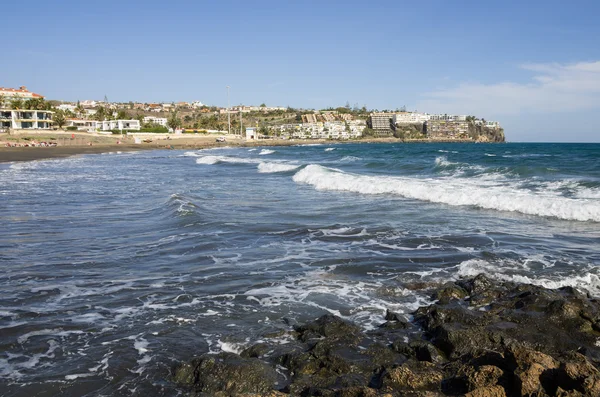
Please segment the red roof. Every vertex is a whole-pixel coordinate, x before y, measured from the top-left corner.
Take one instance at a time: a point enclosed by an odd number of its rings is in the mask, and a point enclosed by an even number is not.
[[[45,98],[42,95],[28,91],[26,87],[22,85],[19,89],[9,88],[0,87],[0,91],[7,92],[18,93],[31,94],[31,97],[36,98]]]

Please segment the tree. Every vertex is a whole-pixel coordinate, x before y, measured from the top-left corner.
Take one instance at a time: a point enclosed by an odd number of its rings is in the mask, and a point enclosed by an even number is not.
[[[117,119],[123,120],[125,119],[129,119],[129,115],[128,114],[125,110],[122,109],[118,111],[117,115]]]
[[[178,116],[177,111],[174,111],[170,116],[167,121],[167,124],[169,128],[173,130],[173,132],[179,127],[181,126],[181,121]]]
[[[265,108],[266,106],[265,102],[264,104],[263,102],[260,106],[261,108]]]
[[[66,118],[64,113],[62,110],[58,110],[54,113],[53,118],[54,123],[60,130],[64,126],[66,122]]]
[[[19,98],[16,98],[10,101],[10,107],[13,109],[23,109],[23,100]]]

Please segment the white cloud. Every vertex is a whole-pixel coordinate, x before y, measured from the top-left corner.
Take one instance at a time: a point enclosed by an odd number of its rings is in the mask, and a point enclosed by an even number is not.
[[[528,83],[503,82],[491,84],[471,83],[462,83],[457,86],[423,94],[423,100],[418,102],[417,108],[433,113],[438,112],[446,113],[473,114],[484,117],[496,117],[504,115],[535,114],[584,111],[592,109],[600,109],[600,61],[569,64],[523,64],[521,68],[535,73]]]

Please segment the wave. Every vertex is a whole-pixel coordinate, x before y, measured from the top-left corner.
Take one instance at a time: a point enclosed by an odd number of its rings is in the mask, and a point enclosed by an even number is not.
[[[468,171],[486,171],[485,167],[479,165],[475,165],[467,163],[453,162],[448,160],[446,156],[438,156],[435,160],[435,168],[446,171],[461,171],[459,172]]]
[[[275,150],[266,149],[262,149],[259,153],[259,155],[266,155],[275,153]]]
[[[574,288],[586,290],[597,296],[600,292],[600,275],[596,274],[595,268],[589,268],[578,274],[557,274],[555,277],[537,276],[532,272],[527,271],[527,263],[493,263],[480,259],[470,259],[459,264],[456,275],[457,278],[464,277],[472,277],[483,273],[487,276],[497,280],[542,286],[551,289],[555,289],[568,286]],[[522,274],[524,269],[527,274]]]
[[[337,148],[333,148],[329,147],[331,148],[327,148],[323,151],[327,152],[335,150]]]
[[[354,156],[344,156],[338,161],[343,162],[353,162],[362,160],[362,158]]]
[[[279,163],[261,162],[257,167],[259,173],[271,173],[286,172],[296,170],[300,165],[285,164]]]
[[[261,160],[253,159],[241,158],[226,156],[221,156],[209,155],[197,159],[195,163],[200,164],[212,165],[220,163],[231,163],[252,164],[259,163]]]
[[[472,206],[485,209],[516,212],[529,215],[553,217],[566,220],[587,221],[600,222],[600,202],[589,200],[563,197],[556,192],[535,192],[521,189],[509,184],[486,180],[482,178],[435,178],[421,179],[401,177],[366,176],[347,173],[318,165],[311,164],[296,173],[292,179],[296,182],[314,186],[318,190],[345,191],[366,194],[391,194],[413,199],[456,206]]]

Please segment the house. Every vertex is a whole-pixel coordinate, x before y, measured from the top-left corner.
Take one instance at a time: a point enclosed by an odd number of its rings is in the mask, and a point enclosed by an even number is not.
[[[76,127],[78,131],[83,131],[92,132],[96,131],[97,127],[98,121],[93,120],[73,118],[66,119],[66,127]]]
[[[143,122],[146,124],[155,124],[167,127],[167,122],[168,122],[167,118],[156,117],[152,116],[147,116],[143,118]]]
[[[44,98],[44,96],[28,91],[25,86],[22,86],[17,89],[0,87],[0,95],[6,99],[20,98],[27,99]]]
[[[132,120],[111,120],[99,121],[96,128],[102,131],[121,130],[135,130],[139,131],[141,128],[139,120],[134,119]]]

